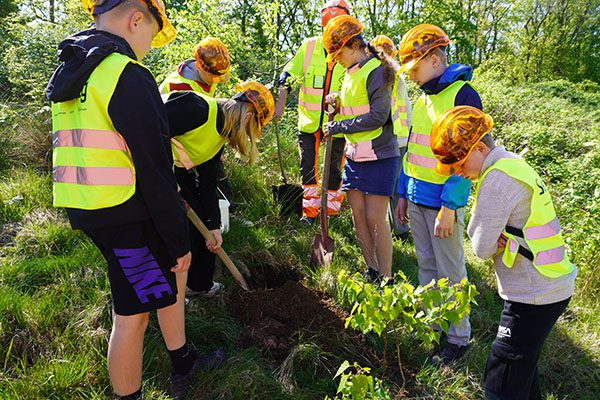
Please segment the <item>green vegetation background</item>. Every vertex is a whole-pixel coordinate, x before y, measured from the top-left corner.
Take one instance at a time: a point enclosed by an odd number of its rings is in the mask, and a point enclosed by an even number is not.
[[[600,279],[597,272],[600,266],[600,80],[599,1],[570,1],[532,0],[512,2],[481,0],[477,1],[360,1],[354,3],[354,11],[365,24],[367,38],[383,32],[398,42],[400,35],[417,22],[434,22],[445,28],[455,42],[450,49],[452,61],[476,65],[475,82],[487,111],[495,118],[494,136],[509,149],[522,154],[541,173],[552,192],[569,247],[571,259],[580,269],[575,296],[548,341],[539,367],[547,399],[600,399]],[[0,0],[0,399],[98,399],[110,397],[105,356],[110,324],[110,294],[103,259],[93,245],[81,234],[70,229],[63,213],[51,207],[50,151],[51,135],[50,113],[42,91],[57,63],[56,46],[62,38],[90,24],[78,1]],[[199,39],[210,34],[224,40],[233,55],[233,79],[256,79],[264,83],[271,82],[302,39],[320,32],[317,16],[320,3],[312,1],[257,1],[243,0],[194,2],[182,0],[171,4],[170,15],[180,33],[174,44],[154,51],[144,60],[160,81],[185,58]],[[305,277],[305,284],[336,296],[335,271],[341,268],[359,271],[365,267],[351,227],[348,209],[331,225],[337,248],[333,271],[311,271],[305,266],[313,232],[276,216],[269,187],[280,182],[272,128],[264,130],[260,162],[252,168],[228,154],[228,165],[234,190],[241,202],[241,217],[256,222],[253,229],[232,221],[232,229],[225,237],[225,249],[251,270],[266,263],[299,270]],[[188,313],[190,340],[201,349],[224,345],[233,356],[224,371],[202,375],[195,394],[202,399],[314,399],[336,392],[332,376],[343,359],[319,350],[319,338],[301,338],[285,364],[276,365],[262,357],[258,348],[239,350],[235,344],[242,326],[225,310],[222,299],[210,302],[194,301]],[[405,398],[476,399],[482,396],[479,386],[489,346],[495,335],[501,302],[496,292],[492,264],[473,258],[466,239],[469,275],[481,293],[472,314],[473,342],[464,362],[456,370],[436,369],[423,362],[428,350],[409,336],[402,337],[403,357],[413,368]],[[156,324],[152,324],[146,339],[145,391],[149,398],[165,398],[168,363]],[[298,180],[294,101],[293,97],[280,127],[287,171]],[[416,278],[416,261],[413,246],[394,243],[394,268]],[[332,374],[317,379],[307,366],[322,365]],[[364,349],[348,345],[347,353],[359,360]],[[219,90],[224,97],[233,91],[230,84]],[[369,340],[374,351],[381,351],[381,342]],[[393,376],[389,378],[390,389],[399,395]],[[230,291],[234,283],[225,273],[223,277]]]

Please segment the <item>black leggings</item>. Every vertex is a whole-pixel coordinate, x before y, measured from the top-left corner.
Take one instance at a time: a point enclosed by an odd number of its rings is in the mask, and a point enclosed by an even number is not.
[[[571,298],[569,298],[563,301],[546,305],[534,305],[505,301],[496,338],[492,344],[492,348],[487,360],[484,379],[485,395],[487,400],[541,400],[541,395],[538,372],[538,360],[545,340],[558,318],[565,310]]]
[[[318,155],[320,142],[322,141],[322,134],[319,129],[317,132],[310,134],[301,132],[298,134],[300,151],[300,165],[302,185],[317,185],[316,177],[318,174]],[[345,138],[334,138],[333,141],[330,171],[328,186],[328,190],[337,190],[341,187],[342,173],[342,169],[344,157]]]

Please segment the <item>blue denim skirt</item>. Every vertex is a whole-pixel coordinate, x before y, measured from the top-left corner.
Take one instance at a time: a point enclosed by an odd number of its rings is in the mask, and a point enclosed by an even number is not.
[[[369,195],[393,196],[400,157],[393,157],[380,160],[357,162],[347,159],[344,167],[343,176],[342,190],[346,191],[351,190],[357,190]]]

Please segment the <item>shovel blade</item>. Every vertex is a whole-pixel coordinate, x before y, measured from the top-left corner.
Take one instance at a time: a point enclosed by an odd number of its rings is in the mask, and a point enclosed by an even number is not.
[[[317,266],[321,265],[323,266],[327,266],[331,265],[334,248],[334,241],[331,237],[327,236],[323,236],[322,234],[317,234],[314,239],[311,251],[311,265]]]

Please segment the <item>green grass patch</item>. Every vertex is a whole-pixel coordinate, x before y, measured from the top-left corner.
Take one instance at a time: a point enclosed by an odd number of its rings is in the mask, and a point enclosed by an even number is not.
[[[0,399],[106,399],[112,394],[106,368],[106,349],[111,327],[110,295],[105,262],[97,249],[82,233],[71,230],[62,212],[51,209],[50,175],[25,168],[5,169],[0,185],[0,387]],[[536,167],[550,186],[573,261],[580,270],[575,297],[548,339],[539,364],[544,399],[600,399],[600,305],[598,269],[600,265],[600,235],[596,225],[600,217],[599,91],[594,87],[560,81],[510,87],[494,76],[480,76],[476,82],[486,108],[496,120],[495,134],[499,142],[516,152],[526,149],[525,158]],[[328,269],[308,267],[310,245],[318,227],[304,228],[294,219],[280,218],[272,199],[271,186],[281,184],[273,127],[265,128],[260,146],[262,159],[252,167],[227,152],[226,164],[239,208],[231,220],[231,231],[224,235],[224,247],[241,269],[247,269],[257,281],[265,278],[265,265],[279,272],[291,271],[305,285],[339,300],[336,278],[338,270],[363,271],[366,267],[353,231],[348,205],[330,224],[336,247],[333,265]],[[230,357],[223,370],[201,374],[191,397],[199,399],[318,399],[334,395],[337,382],[332,378],[342,361],[337,353],[327,349],[320,334],[297,333],[288,355],[277,361],[257,345],[245,346],[239,341],[247,326],[228,311],[228,301],[237,289],[234,281],[223,267],[217,267],[217,279],[227,285],[224,293],[211,301],[193,298],[187,309],[187,339],[202,352],[224,346]],[[431,350],[407,333],[399,335],[400,352],[406,380],[404,389],[397,365],[389,365],[385,372],[380,364],[372,362],[372,375],[383,378],[390,390],[400,398],[429,399],[481,399],[481,383],[486,358],[496,333],[502,302],[498,295],[492,262],[475,259],[467,239],[465,243],[468,274],[480,293],[471,314],[473,338],[465,358],[452,369],[433,367],[428,360]],[[152,316],[145,341],[143,394],[149,399],[167,399],[169,362],[156,320]],[[298,183],[299,175],[294,111],[289,110],[279,127],[285,167],[289,182]],[[383,340],[369,334],[363,341],[340,338],[339,351],[364,366],[375,357],[383,357]],[[417,262],[413,244],[394,242],[393,270],[404,272],[412,283],[417,283]],[[240,218],[252,221],[254,226],[245,226]],[[259,288],[267,294],[275,289]]]

